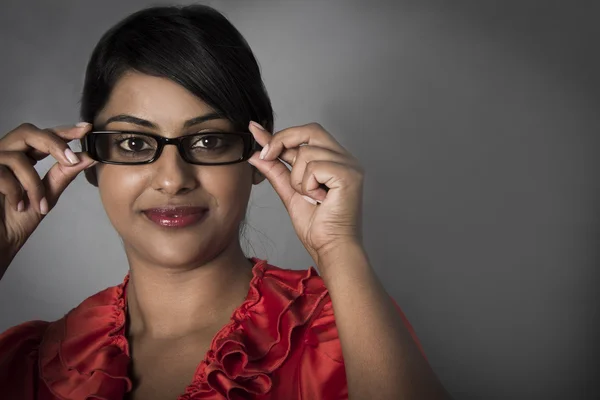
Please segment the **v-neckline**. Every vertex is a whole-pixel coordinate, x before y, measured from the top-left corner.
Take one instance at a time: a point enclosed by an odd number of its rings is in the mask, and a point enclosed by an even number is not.
[[[230,321],[215,334],[210,348],[198,365],[191,383],[176,400],[221,399],[234,391],[238,397],[242,392],[246,398],[261,398],[273,389],[272,373],[281,367],[293,350],[299,337],[295,332],[310,326],[310,320],[316,317],[327,300],[328,292],[314,267],[307,270],[288,270],[269,265],[266,260],[253,259],[252,278],[246,300],[234,311]],[[126,318],[124,293],[128,279],[128,274],[122,284],[105,289],[88,298],[62,318],[49,325],[39,346],[38,373],[45,386],[55,397],[67,399],[84,398],[122,399],[132,388],[129,371],[131,363],[128,341],[124,335]]]
[[[190,394],[200,385],[209,383],[206,380],[207,376],[206,369],[215,356],[216,341],[232,332],[239,321],[236,315],[246,316],[249,306],[249,302],[254,300],[254,296],[260,275],[256,270],[266,264],[266,261],[255,258],[248,259],[253,263],[252,270],[252,276],[249,282],[248,290],[244,299],[234,310],[227,323],[220,328],[211,339],[209,347],[202,358],[196,366],[191,382],[185,388],[183,392],[176,397],[176,400],[188,400]],[[131,356],[130,343],[127,333],[129,325],[129,311],[127,297],[127,290],[131,276],[128,273],[123,283],[122,293],[123,303],[123,311],[125,319],[120,335],[122,335],[126,342],[125,354],[129,357],[130,361],[128,368],[128,376],[132,383],[132,389],[126,393],[124,400],[130,399],[133,392],[133,360]]]

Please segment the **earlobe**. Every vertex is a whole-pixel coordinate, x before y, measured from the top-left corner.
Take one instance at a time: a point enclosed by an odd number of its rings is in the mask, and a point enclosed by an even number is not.
[[[96,166],[94,166],[85,170],[84,169],[84,173],[87,181],[91,184],[96,187],[98,187],[97,175]]]
[[[267,120],[263,120],[262,122],[261,120],[261,125],[264,127],[268,126],[267,125]]]
[[[253,171],[253,183],[254,185],[258,185],[259,184],[265,180],[265,176],[255,167],[252,167]]]

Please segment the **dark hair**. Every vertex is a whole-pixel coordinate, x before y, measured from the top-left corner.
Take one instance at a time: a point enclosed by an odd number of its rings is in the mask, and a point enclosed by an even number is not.
[[[273,112],[271,103],[261,78],[259,66],[248,44],[241,34],[221,13],[210,7],[201,5],[183,6],[173,6],[148,8],[134,13],[113,27],[104,34],[95,48],[87,67],[81,105],[81,116],[83,121],[92,122],[108,100],[114,85],[125,72],[133,70],[149,75],[167,78],[177,83],[204,101],[218,113],[233,123],[235,129],[246,130],[250,119],[262,123],[268,131],[273,131]]]

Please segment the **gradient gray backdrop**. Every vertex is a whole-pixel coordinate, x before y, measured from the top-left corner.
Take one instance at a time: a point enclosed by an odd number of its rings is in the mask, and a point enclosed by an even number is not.
[[[435,370],[456,399],[588,399],[597,398],[598,343],[599,223],[600,163],[596,155],[599,143],[598,2],[574,1],[265,1],[206,1],[226,14],[246,37],[258,57],[276,113],[276,129],[318,120],[363,161],[367,171],[365,214],[366,243],[374,268],[413,323]],[[154,3],[146,1],[2,1],[0,12],[0,130],[3,134],[26,120],[44,127],[77,122],[83,71],[94,44],[106,29],[130,12]],[[57,319],[92,293],[120,282],[128,267],[120,242],[104,213],[97,191],[80,175],[13,262],[0,285],[0,331],[28,319]],[[249,211],[249,238],[257,255],[285,268],[305,268],[312,263],[293,231],[284,208],[267,182],[255,189]]]

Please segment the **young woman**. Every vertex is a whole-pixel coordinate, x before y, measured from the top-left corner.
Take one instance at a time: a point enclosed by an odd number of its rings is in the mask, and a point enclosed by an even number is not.
[[[96,46],[86,72],[81,111],[83,122],[68,128],[41,129],[29,124],[23,124],[0,139],[0,276],[70,182],[82,171],[99,192],[108,217],[123,241],[130,269],[122,284],[93,295],[57,322],[33,321],[16,326],[0,335],[0,391],[2,398],[19,400],[152,399],[444,399],[448,396],[428,364],[408,322],[385,291],[369,263],[361,238],[361,208],[363,173],[360,164],[323,127],[314,123],[289,128],[273,134],[273,111],[252,52],[239,32],[219,12],[204,6],[150,8],[134,14],[108,31]],[[267,178],[285,205],[298,236],[320,270],[284,270],[244,255],[239,242],[239,227],[244,218],[251,188]],[[58,161],[42,179],[32,166],[49,154]],[[80,139],[85,151],[75,154],[66,143]]]

